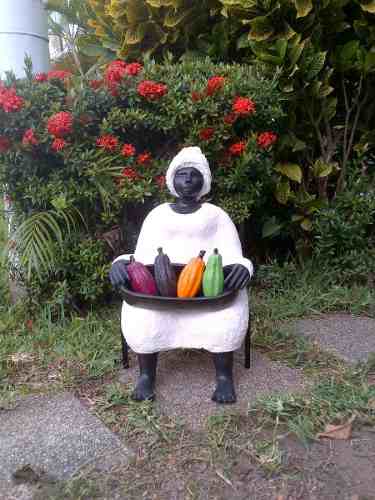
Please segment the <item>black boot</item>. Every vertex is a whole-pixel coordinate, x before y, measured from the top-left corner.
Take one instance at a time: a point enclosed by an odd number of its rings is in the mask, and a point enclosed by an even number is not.
[[[154,390],[156,373],[157,359],[158,353],[153,353],[149,354],[138,354],[138,359],[140,375],[135,389],[132,395],[132,399],[136,401],[154,400],[155,396]]]
[[[216,372],[216,381],[217,385],[212,397],[212,401],[223,404],[236,403],[236,397],[233,379],[233,352],[226,352],[224,353],[214,353],[213,355]]]

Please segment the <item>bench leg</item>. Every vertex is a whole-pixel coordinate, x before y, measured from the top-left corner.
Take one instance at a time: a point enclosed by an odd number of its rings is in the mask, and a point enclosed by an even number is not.
[[[120,330],[122,345],[122,362],[124,370],[129,368],[129,364],[128,347],[127,343],[121,330]]]
[[[249,369],[251,365],[251,317],[250,315],[248,328],[245,339],[245,369]]]

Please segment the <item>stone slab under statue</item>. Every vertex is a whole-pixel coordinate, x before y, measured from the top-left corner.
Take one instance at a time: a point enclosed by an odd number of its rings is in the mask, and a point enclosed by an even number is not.
[[[203,248],[206,252],[206,259],[218,247],[226,269],[225,288],[238,290],[238,294],[230,305],[219,310],[195,309],[146,310],[123,302],[121,321],[122,331],[128,345],[138,356],[140,376],[132,398],[139,401],[154,399],[157,361],[157,352],[178,348],[193,348],[204,349],[212,353],[216,374],[216,387],[212,399],[219,403],[234,403],[236,399],[233,377],[233,352],[241,346],[247,332],[249,317],[248,297],[246,287],[253,273],[253,266],[250,260],[243,257],[241,244],[236,227],[226,212],[213,204],[201,202],[201,198],[211,191],[211,173],[207,159],[198,147],[185,147],[177,154],[169,165],[166,175],[167,187],[175,198],[175,202],[162,204],[153,209],[147,216],[142,226],[134,253],[135,260],[147,265],[154,263],[157,250],[161,246],[172,262],[185,264]],[[121,255],[113,262],[110,272],[110,281],[116,287],[126,285],[128,277],[126,269],[130,255]]]

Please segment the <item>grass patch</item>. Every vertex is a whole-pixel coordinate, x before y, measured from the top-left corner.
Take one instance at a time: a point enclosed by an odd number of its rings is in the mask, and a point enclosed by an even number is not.
[[[292,367],[302,367],[308,373],[321,375],[322,371],[326,372],[342,370],[344,363],[333,355],[325,352],[316,345],[301,337],[295,335],[288,323],[293,319],[338,311],[369,316],[374,316],[375,290],[366,286],[354,285],[350,287],[339,282],[336,275],[328,272],[316,272],[319,267],[315,262],[308,262],[303,269],[298,268],[295,263],[291,262],[282,265],[273,264],[259,268],[251,295],[253,318],[253,343],[273,359],[282,361]]]
[[[136,402],[131,399],[131,394],[134,388],[130,385],[125,385],[117,383],[110,383],[103,388],[103,392],[96,400],[95,409],[100,418],[108,424],[113,430],[130,439],[136,439],[138,444],[153,442],[152,446],[159,444],[163,446],[174,442],[181,429],[179,423],[167,416],[163,416],[158,414],[153,403],[148,401],[140,403]]]
[[[2,315],[0,326],[0,375],[4,381],[21,386],[27,381],[30,387],[38,387],[42,390],[53,390],[57,388],[65,388],[74,386],[88,379],[97,378],[113,373],[120,356],[121,343],[119,329],[119,320],[118,311],[113,310],[107,311],[101,316],[91,313],[84,318],[77,316],[63,322],[54,323],[46,319],[46,314],[42,311],[35,319],[28,318],[16,307],[10,307],[6,314]]]
[[[273,264],[266,266],[261,266],[256,274],[255,291],[253,299],[253,308],[255,316],[265,318],[269,321],[282,321],[299,317],[336,311],[344,311],[356,314],[375,315],[372,307],[375,301],[375,290],[368,287],[354,284],[351,286],[341,283],[337,274],[323,271],[318,262],[309,261],[302,270],[293,262],[289,262],[282,265]]]
[[[358,369],[348,369],[340,375],[325,377],[314,385],[306,394],[289,394],[271,395],[259,398],[255,405],[249,409],[249,413],[256,417],[261,424],[274,426],[276,432],[291,432],[306,444],[310,441],[315,439],[316,433],[322,431],[326,424],[341,424],[355,414],[359,422],[374,425],[375,419],[374,405],[375,401],[375,386],[368,383],[369,369],[367,365],[358,365]]]

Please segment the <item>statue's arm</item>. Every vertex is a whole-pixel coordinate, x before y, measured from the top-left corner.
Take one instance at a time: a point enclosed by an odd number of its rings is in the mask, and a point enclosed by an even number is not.
[[[218,246],[223,257],[224,270],[225,274],[225,279],[224,284],[226,289],[239,289],[247,286],[254,272],[253,265],[251,261],[243,256],[241,244],[237,229],[227,213],[222,211],[220,219],[219,230],[220,231],[219,240],[221,244]]]

